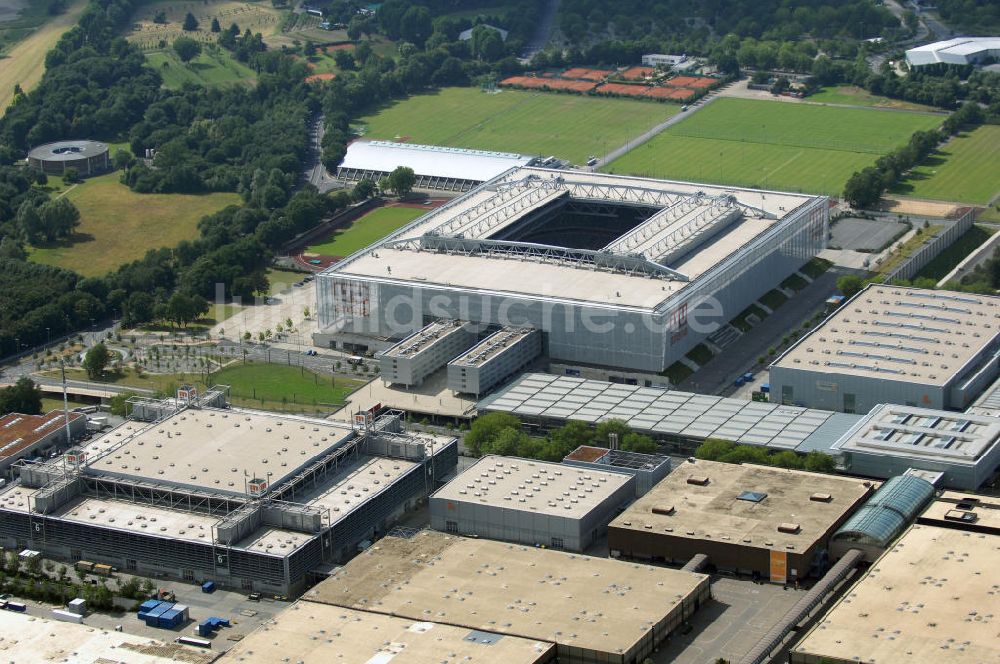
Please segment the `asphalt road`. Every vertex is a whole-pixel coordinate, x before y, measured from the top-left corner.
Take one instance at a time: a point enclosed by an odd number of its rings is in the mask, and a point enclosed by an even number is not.
[[[779,307],[759,324],[714,358],[693,375],[679,385],[678,389],[706,394],[728,394],[733,388],[733,380],[754,366],[758,357],[767,355],[768,348],[776,345],[787,332],[797,327],[805,320],[823,308],[825,300],[836,291],[836,280],[848,271],[832,268],[820,277]]]
[[[322,140],[325,133],[325,126],[324,117],[321,113],[312,123],[310,127],[310,136],[312,143],[308,160],[304,174],[304,179],[318,189],[320,193],[325,193],[341,186],[337,180],[328,173],[322,162]]]

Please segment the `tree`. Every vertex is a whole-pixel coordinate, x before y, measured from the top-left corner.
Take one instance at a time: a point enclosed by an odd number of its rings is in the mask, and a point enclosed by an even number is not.
[[[38,576],[41,571],[43,562],[41,556],[36,555],[29,557],[26,564],[27,572],[33,576]]]
[[[90,379],[95,380],[101,378],[111,360],[111,354],[103,343],[98,343],[88,350],[83,361],[82,366]]]
[[[126,403],[131,398],[137,396],[136,392],[128,391],[117,394],[110,398],[108,405],[110,414],[120,417],[126,417]]]
[[[482,456],[485,447],[494,443],[505,429],[520,431],[521,423],[519,419],[511,414],[499,412],[493,412],[478,417],[472,424],[469,431],[464,440],[466,448],[475,456]]]
[[[180,36],[173,42],[173,48],[182,62],[189,62],[199,55],[202,50],[200,43],[193,39],[185,36]]]
[[[182,29],[189,32],[198,30],[199,23],[195,17],[191,12],[188,12],[183,20]]]
[[[837,280],[836,285],[838,289],[847,297],[849,298],[856,294],[863,288],[864,284],[863,280],[859,276],[853,275],[844,275]]]
[[[412,168],[402,166],[398,166],[387,176],[386,181],[387,187],[394,192],[397,196],[404,197],[411,192],[416,181],[415,173]]]
[[[157,24],[166,24],[168,21],[166,13],[164,10],[160,10],[155,13],[153,18],[153,22]]]
[[[621,449],[633,452],[650,454],[658,452],[658,444],[649,436],[632,431],[626,434],[622,442]]]
[[[610,434],[616,434],[619,444],[623,443],[625,437],[630,431],[629,427],[624,421],[617,419],[611,419],[600,422],[595,428],[594,444],[599,446],[606,447],[610,447]]]
[[[377,192],[377,186],[371,179],[361,179],[355,186],[352,192],[352,199],[358,202],[366,200],[374,196]]]
[[[63,180],[67,183],[77,183],[81,181],[78,169],[74,167],[68,167],[64,169],[63,176]]]
[[[40,414],[42,409],[42,394],[40,389],[29,377],[23,376],[13,385],[0,389],[0,415],[13,412],[31,415]]]
[[[407,10],[400,21],[400,35],[403,39],[419,46],[423,46],[424,43],[431,34],[433,29],[431,17],[429,11],[426,7],[420,5],[416,5]]]
[[[213,17],[211,24],[211,29],[210,27],[212,33],[221,33],[221,26],[217,18]]]
[[[854,208],[863,208],[870,207],[878,203],[884,187],[881,174],[878,169],[870,166],[860,171],[855,172],[849,179],[845,186],[844,197]]]
[[[346,71],[354,69],[355,65],[355,61],[353,56],[349,51],[343,50],[338,50],[334,52],[334,59],[337,67],[342,70]]]
[[[122,148],[117,148],[113,157],[113,165],[116,170],[123,170],[129,168],[135,161],[134,157],[130,151]]]
[[[48,201],[41,206],[38,211],[44,235],[48,241],[69,236],[80,223],[80,214],[78,210],[69,199],[64,197]]]

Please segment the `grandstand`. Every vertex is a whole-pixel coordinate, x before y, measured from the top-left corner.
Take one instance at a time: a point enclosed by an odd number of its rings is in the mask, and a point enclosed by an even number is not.
[[[411,168],[416,175],[416,188],[451,191],[465,191],[516,166],[534,163],[535,157],[511,153],[412,144],[387,141],[354,141],[348,147],[344,158],[337,169],[337,177],[348,182],[367,180],[377,181],[387,176],[396,168],[402,166]]]
[[[543,351],[552,360],[659,373],[722,324],[807,261],[824,246],[828,216],[827,198],[591,173],[522,167],[513,169],[423,217],[318,275],[319,332],[314,338],[317,344],[343,348],[346,342],[380,350],[424,327],[430,319],[445,318],[495,326],[535,327],[543,332]]]

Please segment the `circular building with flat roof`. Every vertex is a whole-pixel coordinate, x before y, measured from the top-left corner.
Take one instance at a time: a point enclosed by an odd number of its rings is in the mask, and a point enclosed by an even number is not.
[[[40,170],[46,174],[61,175],[69,168],[76,168],[80,176],[89,176],[108,170],[110,166],[108,145],[101,142],[86,140],[52,142],[39,146],[30,151],[27,159],[29,167]]]

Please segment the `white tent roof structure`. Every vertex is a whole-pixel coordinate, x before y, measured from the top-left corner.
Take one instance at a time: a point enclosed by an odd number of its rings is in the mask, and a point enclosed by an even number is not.
[[[961,65],[972,64],[980,60],[990,57],[1000,57],[1000,37],[961,37],[932,43],[907,50],[906,57],[908,64],[912,66],[920,66],[936,64],[952,64]]]
[[[388,173],[400,166],[410,167],[417,176],[448,178],[477,181],[488,181],[512,168],[526,165],[536,157],[521,154],[381,141],[367,141],[359,140],[350,144],[339,169]]]

